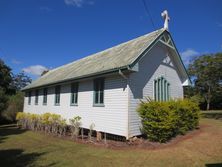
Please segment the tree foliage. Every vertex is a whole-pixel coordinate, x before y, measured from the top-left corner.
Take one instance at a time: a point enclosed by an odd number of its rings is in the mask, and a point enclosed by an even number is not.
[[[24,93],[19,91],[16,94],[8,97],[8,105],[6,109],[2,112],[2,116],[7,120],[13,122],[15,121],[16,115],[17,113],[22,111],[23,109],[24,97]]]
[[[188,72],[194,82],[194,88],[189,88],[192,89],[194,94],[198,94],[203,97],[207,105],[206,108],[208,111],[210,108],[210,104],[217,99],[214,98],[217,97],[222,93],[222,53],[218,53],[216,54],[204,55],[196,58],[189,66],[188,68]]]
[[[9,67],[5,64],[3,60],[0,59],[0,115],[7,107],[8,98],[7,95],[12,93],[13,92],[11,88],[12,79],[11,75],[11,71],[10,67]]]
[[[11,68],[5,64],[3,60],[0,59],[0,121],[4,121],[5,119],[9,121],[13,121],[15,120],[15,116],[17,112],[21,112],[23,109],[23,103],[24,97],[23,99],[24,94],[22,92],[18,91],[32,81],[31,80],[30,77],[26,76],[23,71],[20,73],[15,75],[11,72]]]
[[[8,98],[6,94],[5,93],[4,89],[0,87],[0,115],[7,107],[8,103],[6,102],[8,102]]]
[[[0,59],[0,87],[5,94],[13,94],[14,92],[12,88],[12,81],[13,81],[12,77],[11,68],[5,64],[3,60]]]
[[[16,90],[20,90],[26,86],[31,83],[32,80],[29,76],[25,75],[25,73],[23,71],[15,75],[13,75],[13,86]]]

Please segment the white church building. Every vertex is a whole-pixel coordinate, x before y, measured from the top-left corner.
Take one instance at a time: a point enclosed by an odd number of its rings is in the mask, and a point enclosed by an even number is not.
[[[24,101],[24,112],[39,114],[48,112],[58,114],[68,120],[76,116],[81,116],[81,126],[87,129],[93,122],[97,131],[104,132],[129,138],[140,134],[141,123],[137,111],[136,111],[140,101],[148,97],[155,100],[162,101],[166,101],[169,99],[183,98],[183,86],[189,85],[190,81],[178,51],[172,38],[168,30],[168,16],[166,11],[163,16],[165,20],[164,28],[155,31],[131,40],[108,49],[62,66],[51,70],[24,88],[23,90],[26,94]]]

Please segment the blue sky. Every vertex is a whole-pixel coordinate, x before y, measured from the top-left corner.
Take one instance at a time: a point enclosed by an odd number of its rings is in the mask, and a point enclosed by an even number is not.
[[[184,1],[172,0],[146,0],[147,5],[154,21],[154,27],[144,8],[142,0],[0,0],[0,57],[13,69],[14,74],[23,70],[34,79],[46,68],[51,69],[113,46],[163,27],[163,21],[160,14],[164,9],[168,10],[171,19],[169,25],[170,31],[185,64],[194,56],[209,53],[222,52],[222,0],[188,0]]]

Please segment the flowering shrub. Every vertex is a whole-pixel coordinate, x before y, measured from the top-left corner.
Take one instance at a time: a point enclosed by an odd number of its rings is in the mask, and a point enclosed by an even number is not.
[[[47,113],[41,115],[39,114],[35,114],[20,112],[18,112],[16,116],[17,124],[19,126],[25,129],[38,130],[45,131],[45,133],[50,133],[55,134],[60,136],[65,135],[67,126],[66,121],[66,119],[63,119],[60,115]]]

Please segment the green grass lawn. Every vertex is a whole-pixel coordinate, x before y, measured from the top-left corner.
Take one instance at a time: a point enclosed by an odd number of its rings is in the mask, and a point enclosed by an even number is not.
[[[222,110],[210,110],[208,111],[204,110],[200,112],[203,113],[222,113]]]
[[[222,110],[211,110],[207,111],[201,111],[201,116],[204,118],[211,118],[218,119],[222,119]]]
[[[72,141],[65,140],[47,135],[30,131],[20,130],[12,126],[0,126],[0,167],[17,166],[84,166],[114,166],[116,167],[121,166],[132,167],[141,166],[162,166],[166,167],[168,166],[172,167],[185,166],[207,166],[211,167],[218,166],[222,166],[222,120],[206,119],[202,119],[200,132],[196,133],[196,135],[169,146],[150,150],[148,149],[135,149],[131,148],[127,149],[120,149],[116,150],[112,149],[98,147],[90,145],[76,143]]]

